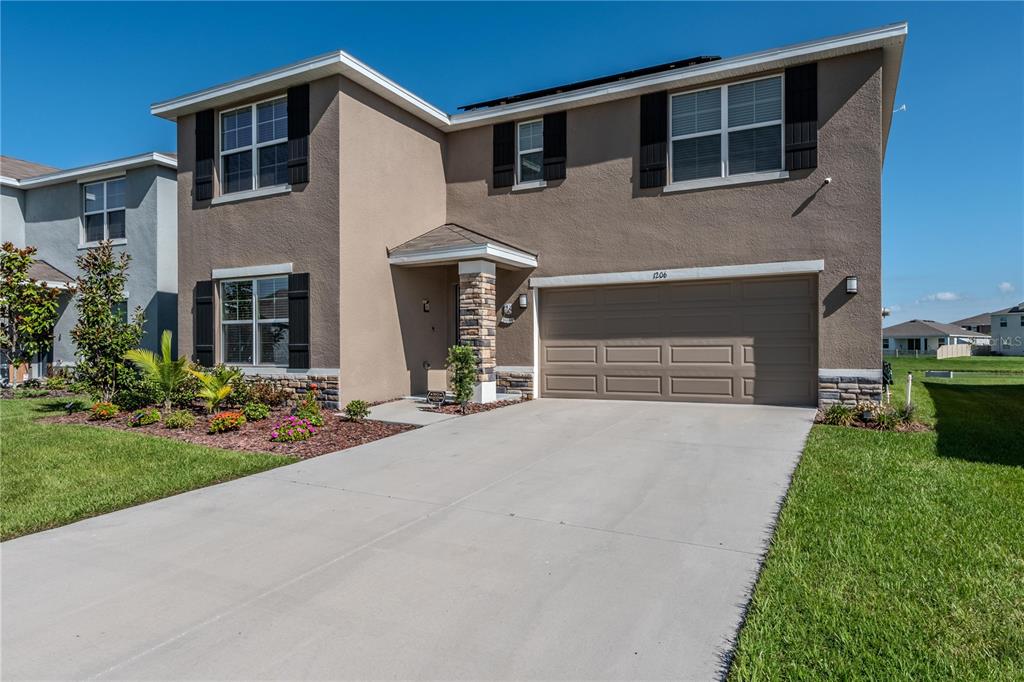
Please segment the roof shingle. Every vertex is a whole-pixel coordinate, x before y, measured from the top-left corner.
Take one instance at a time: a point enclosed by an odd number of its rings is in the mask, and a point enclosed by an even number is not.
[[[53,167],[7,156],[0,156],[0,175],[20,180],[50,173],[60,170],[60,169]]]

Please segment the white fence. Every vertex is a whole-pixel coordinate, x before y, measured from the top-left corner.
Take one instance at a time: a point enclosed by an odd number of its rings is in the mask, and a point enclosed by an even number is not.
[[[948,344],[939,347],[936,352],[936,358],[941,359],[959,357],[971,356],[973,347],[969,344]]]

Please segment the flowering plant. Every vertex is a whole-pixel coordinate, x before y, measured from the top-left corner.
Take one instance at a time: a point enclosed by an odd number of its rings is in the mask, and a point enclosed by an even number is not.
[[[209,433],[220,433],[228,431],[238,430],[246,421],[245,416],[239,412],[226,411],[218,413],[212,417],[209,423]]]
[[[111,402],[100,401],[93,404],[91,410],[90,419],[97,420],[109,420],[118,414],[119,408]]]
[[[272,428],[270,440],[276,442],[288,442],[303,441],[308,439],[317,432],[317,427],[309,421],[295,416],[289,416]]]
[[[317,400],[318,385],[315,383],[311,383],[307,391],[294,410],[294,415],[298,418],[307,422],[316,427],[322,427],[324,424],[324,419],[322,415],[320,406]]]

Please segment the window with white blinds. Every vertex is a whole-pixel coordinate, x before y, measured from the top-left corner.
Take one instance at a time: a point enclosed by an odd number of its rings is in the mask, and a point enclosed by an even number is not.
[[[670,154],[671,183],[770,171],[782,170],[783,129],[782,76],[776,76],[722,87],[674,95],[670,99]]]

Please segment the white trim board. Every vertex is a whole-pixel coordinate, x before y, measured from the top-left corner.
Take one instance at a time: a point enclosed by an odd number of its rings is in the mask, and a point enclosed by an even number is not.
[[[293,263],[287,263],[261,265],[227,268],[214,268],[211,272],[211,277],[216,280],[249,277],[256,277],[280,274],[289,274],[293,272]]]
[[[905,22],[888,25],[723,59],[677,70],[642,76],[519,102],[449,115],[343,51],[332,52],[262,73],[153,104],[150,113],[171,120],[204,109],[230,105],[248,97],[279,92],[290,86],[337,74],[347,77],[403,109],[441,130],[450,131],[519,118],[528,113],[532,116],[559,110],[630,97],[652,91],[705,83],[847,54],[881,48],[893,53],[885,68],[894,68],[897,74],[908,29]],[[895,76],[891,84],[886,82],[885,104],[890,108],[895,86]]]
[[[788,274],[810,274],[819,273],[824,270],[824,259],[819,260],[791,261],[723,266],[680,268],[669,269],[539,277],[530,277],[530,286],[534,288],[544,288],[661,282],[765,276]]]
[[[448,263],[466,260],[475,260],[479,259],[488,260],[516,267],[536,268],[538,264],[537,257],[531,254],[498,244],[486,243],[438,249],[432,249],[389,256],[389,263],[393,265],[432,265]]]
[[[25,189],[51,185],[76,180],[81,183],[87,181],[111,179],[111,176],[119,175],[130,169],[153,165],[158,165],[177,170],[177,158],[156,152],[151,152],[134,156],[46,174],[18,180],[11,178],[0,176],[0,184]]]
[[[878,381],[882,381],[882,370],[865,368],[857,369],[823,369],[819,368],[818,373],[819,379],[833,379],[843,377],[854,377]]]

